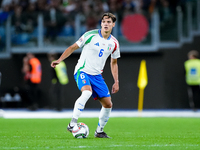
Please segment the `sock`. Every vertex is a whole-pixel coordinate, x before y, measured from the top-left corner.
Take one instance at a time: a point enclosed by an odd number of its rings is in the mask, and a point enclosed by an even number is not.
[[[108,121],[112,108],[106,108],[102,107],[101,112],[100,110],[99,121],[98,126],[96,131],[99,133],[103,132],[103,130],[105,126]]]
[[[84,109],[86,103],[92,94],[92,92],[88,90],[86,90],[82,92],[81,96],[77,99],[75,103],[73,112],[72,119],[70,123],[70,124],[73,123],[71,124],[77,123],[77,121],[79,117]]]
[[[77,123],[77,119],[73,118],[72,119],[70,123],[71,128],[72,127]]]

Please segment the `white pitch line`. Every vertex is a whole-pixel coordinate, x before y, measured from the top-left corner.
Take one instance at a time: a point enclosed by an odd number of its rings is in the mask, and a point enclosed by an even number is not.
[[[180,144],[168,144],[162,145],[158,144],[155,144],[151,145],[116,145],[100,146],[102,145],[98,146],[65,146],[53,147],[53,149],[75,149],[79,148],[86,149],[103,148],[108,148],[123,147],[186,147],[184,148],[191,147],[199,147],[200,145],[198,144],[182,144],[184,145]],[[29,147],[0,147],[2,149],[29,149]],[[51,149],[48,147],[30,147],[30,149]],[[52,147],[51,148],[52,150]]]
[[[110,117],[193,117],[200,118],[200,111],[195,112],[187,110],[173,111],[150,111],[152,110],[146,111],[141,112],[143,113],[138,113],[138,111],[117,111],[113,110]],[[72,116],[72,110],[63,111],[59,112],[55,111],[51,111],[47,110],[48,111],[40,110],[36,111],[18,110],[3,110],[5,111],[0,111],[0,116],[2,116],[4,118],[71,118]],[[82,114],[81,115],[82,118],[91,118],[98,117],[99,115],[100,110],[89,111],[91,110],[84,110]]]

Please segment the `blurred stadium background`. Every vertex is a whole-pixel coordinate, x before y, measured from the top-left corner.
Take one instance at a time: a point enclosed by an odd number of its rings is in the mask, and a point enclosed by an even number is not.
[[[200,0],[94,0],[96,1],[88,0],[0,0],[0,70],[1,74],[0,95],[0,108],[26,108],[25,102],[27,98],[19,91],[23,86],[23,76],[21,71],[23,58],[27,52],[32,52],[39,58],[42,64],[42,81],[40,85],[40,91],[39,108],[43,108],[48,104],[49,96],[49,88],[51,83],[51,79],[49,74],[51,69],[47,56],[48,52],[53,51],[61,54],[65,49],[76,41],[85,31],[93,29],[100,28],[100,18],[103,12],[111,12],[115,14],[118,19],[112,34],[117,38],[120,44],[121,53],[121,57],[118,61],[119,65],[120,92],[112,96],[115,109],[137,109],[138,103],[138,91],[137,82],[140,64],[142,59],[146,60],[148,78],[149,81],[144,93],[144,109],[189,109],[189,103],[187,95],[187,87],[185,82],[184,67],[184,63],[187,59],[187,53],[194,48],[200,52],[199,46],[200,40]],[[68,68],[68,73],[70,82],[66,87],[64,108],[73,108],[74,102],[80,94],[73,79],[73,72],[81,50],[78,50],[65,61]],[[141,35],[139,31],[136,35],[136,38],[142,36],[135,41],[129,40],[122,29],[127,28],[123,26],[124,20],[127,16],[141,14],[147,20],[146,34]],[[103,75],[110,89],[113,83],[108,60]],[[92,100],[87,103],[86,108],[99,108],[98,104]],[[127,26],[132,34],[131,26],[145,30],[139,25],[133,26],[134,23]],[[10,99],[5,102],[4,96],[9,93]],[[51,24],[56,22],[55,27]],[[18,93],[20,97],[16,98]]]

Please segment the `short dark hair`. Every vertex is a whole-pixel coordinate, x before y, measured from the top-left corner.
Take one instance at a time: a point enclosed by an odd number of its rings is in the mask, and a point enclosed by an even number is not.
[[[101,19],[102,21],[104,17],[107,16],[107,17],[112,19],[113,23],[114,22],[117,20],[115,15],[109,12],[107,12],[103,14]]]
[[[200,57],[199,56],[199,52],[196,50],[192,50],[188,53],[188,57],[191,56],[192,56],[196,58]]]

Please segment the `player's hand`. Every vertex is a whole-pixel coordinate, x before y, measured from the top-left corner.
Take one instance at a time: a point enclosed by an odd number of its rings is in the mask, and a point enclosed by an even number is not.
[[[57,60],[55,62],[54,60],[51,64],[51,67],[55,68],[56,66],[57,65],[61,62]]]
[[[115,82],[112,87],[112,94],[117,93],[119,90],[119,83],[117,82]]]

